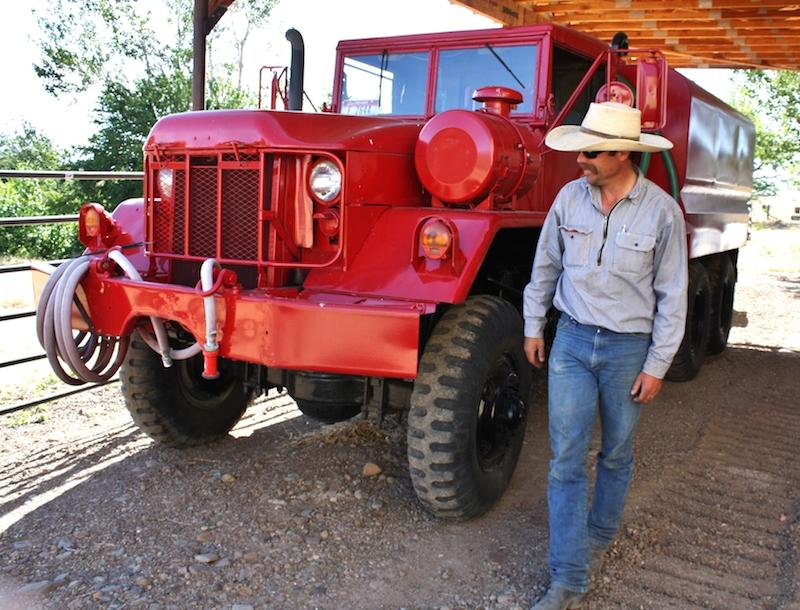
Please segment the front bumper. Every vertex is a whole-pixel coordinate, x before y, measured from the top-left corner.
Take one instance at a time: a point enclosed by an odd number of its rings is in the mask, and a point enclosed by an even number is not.
[[[416,378],[419,346],[420,316],[434,311],[436,305],[329,293],[286,290],[241,290],[224,288],[215,296],[220,357],[278,368],[382,377]],[[93,324],[101,334],[121,336],[131,333],[140,319],[153,316],[178,323],[202,343],[205,335],[205,317],[202,297],[191,288],[176,285],[136,281],[115,277],[106,277],[90,272],[83,282]]]

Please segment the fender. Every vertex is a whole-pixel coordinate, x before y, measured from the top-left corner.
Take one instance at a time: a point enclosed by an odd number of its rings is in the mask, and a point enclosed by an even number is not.
[[[527,211],[515,213],[434,208],[389,208],[378,219],[357,254],[342,268],[312,269],[303,284],[306,290],[346,293],[432,303],[459,303],[465,300],[498,231],[507,228],[542,227],[546,214],[543,212]],[[454,254],[444,261],[430,261],[416,254],[417,232],[423,221],[433,217],[442,218],[455,229]],[[349,214],[359,214],[359,208],[350,208]]]
[[[122,229],[122,233],[115,245],[124,246],[135,244],[142,244],[134,248],[126,248],[125,255],[140,273],[144,273],[148,270],[150,261],[146,255],[144,246],[146,239],[146,208],[143,198],[131,198],[121,202],[116,206],[111,215],[118,227]]]

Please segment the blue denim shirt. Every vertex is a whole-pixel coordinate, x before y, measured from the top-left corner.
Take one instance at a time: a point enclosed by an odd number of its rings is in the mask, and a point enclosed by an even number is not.
[[[645,333],[653,335],[643,371],[658,378],[664,377],[683,337],[687,305],[688,266],[685,224],[681,210],[675,201],[659,187],[639,174],[632,191],[614,207],[607,218],[602,210],[599,188],[589,185],[584,177],[571,182],[561,189],[547,216],[537,245],[531,279],[524,292],[525,337],[542,337],[548,309],[553,305],[583,324],[598,326],[618,333]]]

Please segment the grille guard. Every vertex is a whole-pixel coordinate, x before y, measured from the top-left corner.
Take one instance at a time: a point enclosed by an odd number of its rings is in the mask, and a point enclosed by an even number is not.
[[[309,269],[330,266],[338,260],[343,250],[346,207],[343,203],[346,175],[342,161],[331,152],[300,149],[243,149],[231,144],[231,149],[186,152],[153,148],[146,150],[145,173],[148,254],[159,259],[197,261],[214,258],[224,265],[254,266],[259,269],[259,286],[277,284],[267,280],[266,269],[296,268]],[[309,166],[318,159],[326,159],[336,164],[342,174],[342,192],[332,205],[322,205],[311,196],[306,185]],[[315,224],[315,213],[335,208],[339,216],[338,230],[332,235],[323,234]],[[173,176],[171,197],[163,197],[159,190],[158,171],[170,170]]]

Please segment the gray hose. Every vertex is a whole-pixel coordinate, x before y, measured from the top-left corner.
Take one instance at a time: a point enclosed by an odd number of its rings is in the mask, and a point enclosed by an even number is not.
[[[81,385],[88,382],[98,383],[110,379],[116,372],[123,361],[130,341],[129,337],[108,336],[97,333],[83,307],[76,297],[76,290],[89,266],[88,259],[81,257],[60,265],[51,276],[43,289],[37,308],[36,326],[37,336],[57,377],[69,385]],[[73,304],[77,306],[79,312],[88,326],[88,331],[81,331],[73,336],[72,319]]]

